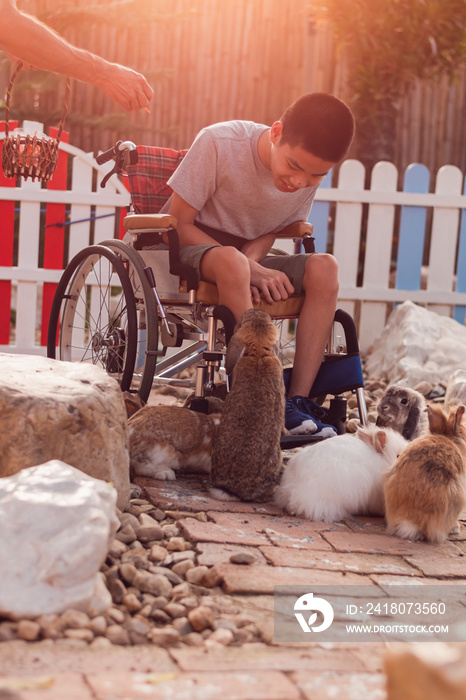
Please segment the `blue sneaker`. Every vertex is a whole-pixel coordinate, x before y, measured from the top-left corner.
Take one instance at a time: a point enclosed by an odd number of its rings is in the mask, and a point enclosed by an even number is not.
[[[320,406],[310,399],[300,396],[294,396],[290,398],[286,398],[285,419],[285,426],[291,434],[304,434],[311,433],[324,438],[329,438],[337,435],[336,429],[332,426],[321,422],[318,418],[325,418],[325,411]]]
[[[293,398],[296,404],[303,413],[306,413],[314,418],[324,420],[327,416],[325,409],[317,403],[308,397],[295,395]]]
[[[294,402],[292,398],[286,398],[285,413],[285,426],[290,434],[314,434],[317,430],[317,426],[313,419],[308,414],[301,412]]]

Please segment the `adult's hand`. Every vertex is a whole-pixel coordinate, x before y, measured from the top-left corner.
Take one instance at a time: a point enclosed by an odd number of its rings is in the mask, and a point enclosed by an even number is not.
[[[143,75],[127,67],[112,63],[105,63],[103,69],[93,83],[105,92],[106,95],[116,102],[126,111],[134,111],[148,107],[148,105],[154,94],[153,90]]]

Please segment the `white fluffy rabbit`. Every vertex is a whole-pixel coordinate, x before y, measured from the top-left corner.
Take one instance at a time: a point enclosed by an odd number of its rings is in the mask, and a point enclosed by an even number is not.
[[[391,429],[369,426],[365,428],[359,428],[356,435],[345,434],[306,447],[294,454],[285,468],[281,481],[275,495],[275,502],[292,514],[299,515],[314,521],[334,522],[355,514],[385,515],[383,483],[383,474],[395,461],[408,444],[407,440],[399,433]]]

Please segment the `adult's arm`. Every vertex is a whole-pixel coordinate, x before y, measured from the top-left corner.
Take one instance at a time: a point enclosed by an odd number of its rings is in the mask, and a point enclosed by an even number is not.
[[[143,76],[130,68],[109,62],[85,50],[73,46],[49,27],[34,17],[26,14],[17,9],[15,0],[0,0],[0,49],[12,57],[38,69],[44,69],[84,81],[101,88],[105,93],[127,111],[136,110],[146,107],[153,95],[153,90]]]

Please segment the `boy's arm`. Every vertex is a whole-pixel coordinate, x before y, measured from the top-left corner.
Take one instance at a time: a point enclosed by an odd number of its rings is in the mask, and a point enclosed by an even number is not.
[[[266,257],[274,243],[276,238],[276,233],[268,233],[252,240],[247,240],[240,250],[249,259],[258,262]]]
[[[253,241],[248,241],[243,247],[242,251],[248,258],[251,276],[250,282],[251,286],[251,294],[255,302],[259,302],[262,297],[269,303],[287,299],[295,291],[286,274],[278,270],[269,269],[260,265],[258,261],[264,257],[272,245],[276,235],[268,233]],[[194,224],[198,211],[174,192],[172,198],[169,213],[177,218],[177,230],[181,245],[200,245],[210,243],[220,245],[216,241],[205,233]],[[243,252],[246,245],[248,249],[248,253]]]
[[[195,220],[199,212],[174,191],[170,205],[169,213],[177,218],[177,230],[181,246],[188,245],[200,245],[209,243],[220,244],[194,224]],[[246,240],[240,251],[251,261],[258,262],[266,256],[275,240],[277,234],[269,233],[252,240]]]
[[[181,246],[190,245],[199,245],[211,243],[216,245],[220,245],[216,241],[194,224],[195,219],[198,213],[196,209],[190,205],[175,192],[172,194],[172,200],[170,206],[169,213],[177,218],[177,230]]]

